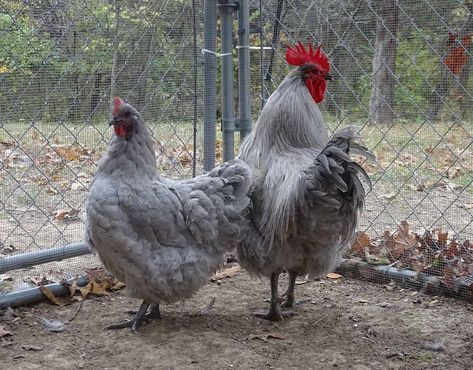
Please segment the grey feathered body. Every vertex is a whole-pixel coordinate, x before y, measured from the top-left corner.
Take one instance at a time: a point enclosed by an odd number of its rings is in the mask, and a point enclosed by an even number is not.
[[[168,303],[188,298],[209,280],[209,276],[221,265],[224,252],[234,250],[247,230],[246,213],[249,207],[250,171],[247,165],[238,160],[224,164],[208,173],[186,181],[172,181],[159,176],[150,134],[144,123],[139,122],[134,135],[128,140],[114,136],[105,155],[100,162],[88,197],[85,239],[91,249],[95,250],[107,269],[126,284],[131,296],[143,299],[150,304]]]
[[[354,236],[359,212],[363,204],[364,189],[357,175],[367,177],[365,172],[348,157],[349,149],[363,151],[363,147],[351,142],[356,135],[352,129],[341,130],[329,141],[326,127],[321,114],[301,78],[295,75],[289,75],[271,96],[262,111],[254,130],[242,144],[239,157],[249,165],[253,174],[253,208],[251,214],[252,228],[238,249],[239,262],[251,273],[268,276],[271,272],[290,270],[318,277],[334,270],[341,260],[343,252]]]

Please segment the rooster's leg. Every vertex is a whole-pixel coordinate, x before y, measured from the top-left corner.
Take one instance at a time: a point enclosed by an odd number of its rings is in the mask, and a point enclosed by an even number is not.
[[[287,317],[293,316],[294,312],[290,310],[284,311],[281,310],[281,306],[278,293],[278,288],[279,272],[273,272],[270,277],[271,287],[271,294],[270,307],[269,312],[261,313],[256,313],[256,316],[262,318],[267,319],[273,321],[280,321]]]
[[[157,318],[157,319],[161,318],[160,309],[158,304],[154,305],[150,305],[148,310],[144,317],[147,319],[153,319]],[[125,312],[131,315],[135,315],[140,311],[136,310],[129,310]]]
[[[148,319],[160,319],[161,317],[160,311],[159,304],[155,304],[157,305],[150,305],[150,307],[148,311],[145,316]]]
[[[106,327],[104,328],[108,330],[115,329],[120,329],[124,328],[131,327],[133,332],[137,332],[138,329],[141,325],[146,316],[148,309],[151,306],[145,301],[143,301],[138,311],[134,317],[134,318],[130,320],[126,320],[117,324],[113,324]],[[153,305],[150,312],[153,311]],[[158,311],[159,313],[159,309],[158,307]]]
[[[283,308],[292,309],[294,306],[295,300],[295,296],[294,292],[295,288],[295,284],[297,276],[297,272],[290,270],[289,273],[289,280],[287,292],[285,294],[286,298],[283,304],[282,305]]]

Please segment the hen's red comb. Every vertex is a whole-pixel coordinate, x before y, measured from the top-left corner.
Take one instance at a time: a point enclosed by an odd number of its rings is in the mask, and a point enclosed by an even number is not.
[[[113,98],[114,107],[112,111],[112,115],[114,116],[117,115],[121,106],[125,104],[125,102],[119,97],[117,96]]]
[[[330,71],[330,67],[328,58],[325,54],[321,49],[322,45],[320,44],[314,52],[312,43],[308,43],[308,51],[300,41],[293,47],[287,45],[286,58],[289,65],[296,66],[301,66],[305,64],[313,64],[319,67],[321,71],[327,73]]]

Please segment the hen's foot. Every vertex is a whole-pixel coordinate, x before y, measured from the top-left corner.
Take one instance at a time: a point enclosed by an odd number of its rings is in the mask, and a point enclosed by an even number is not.
[[[152,308],[157,307],[158,313],[159,316],[159,306],[152,306],[149,312],[147,312],[150,305],[144,302],[143,302],[133,319],[124,321],[119,323],[110,325],[103,329],[110,330],[122,329],[125,328],[130,327],[135,334],[143,322],[147,318],[151,318],[151,315],[156,315],[156,311]]]
[[[259,312],[255,313],[255,316],[264,319],[272,321],[282,321],[286,318],[287,318],[291,317],[295,315],[295,312],[289,309],[290,310],[281,310],[281,306],[278,304],[276,305],[271,307],[269,311],[267,312]]]

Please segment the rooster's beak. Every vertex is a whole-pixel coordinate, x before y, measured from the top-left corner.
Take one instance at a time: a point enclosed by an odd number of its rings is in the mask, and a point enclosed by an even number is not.
[[[109,126],[111,126],[117,124],[119,121],[118,117],[113,117],[111,121],[109,122]]]
[[[333,81],[333,78],[330,74],[326,74],[325,76],[325,80],[328,80]]]

